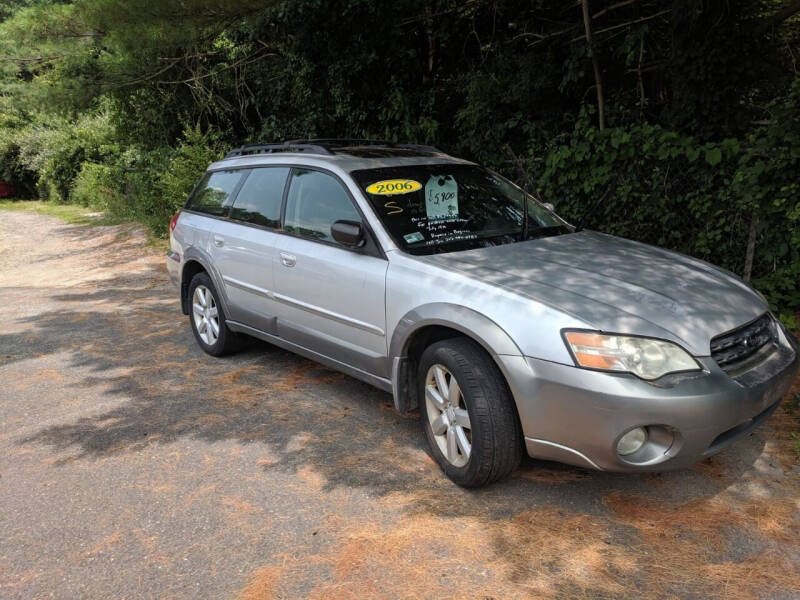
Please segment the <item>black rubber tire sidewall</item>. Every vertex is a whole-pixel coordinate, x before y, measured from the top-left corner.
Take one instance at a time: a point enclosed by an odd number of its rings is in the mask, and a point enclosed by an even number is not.
[[[419,366],[418,382],[421,422],[434,458],[449,478],[459,485],[466,487],[479,487],[506,477],[518,467],[522,454],[522,434],[515,405],[505,380],[493,360],[480,345],[466,338],[455,338],[433,344],[422,355]],[[424,391],[426,374],[431,366],[438,363],[444,365],[457,380],[462,392],[470,419],[472,438],[472,448],[469,461],[463,468],[452,465],[444,456],[435,441],[429,423]]]

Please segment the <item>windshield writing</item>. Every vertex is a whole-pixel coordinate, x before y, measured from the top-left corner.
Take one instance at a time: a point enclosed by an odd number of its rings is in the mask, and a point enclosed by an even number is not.
[[[528,238],[567,233],[569,229],[564,221],[507,180],[489,170],[473,165],[444,164],[394,167],[354,171],[352,175],[371,203],[373,208],[400,247],[414,254],[428,254],[436,252],[459,250],[521,241],[523,232],[523,199],[528,201]]]

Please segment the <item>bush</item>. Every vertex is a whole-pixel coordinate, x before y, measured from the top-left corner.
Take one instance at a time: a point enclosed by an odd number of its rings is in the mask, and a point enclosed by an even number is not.
[[[111,208],[111,212],[121,217],[135,219],[144,223],[158,236],[166,235],[170,218],[185,202],[187,197],[210,163],[219,159],[223,153],[223,146],[216,132],[202,132],[198,126],[185,128],[183,136],[176,148],[161,148],[153,150],[131,149],[125,155],[124,191],[119,204]]]
[[[19,115],[0,110],[0,179],[14,184],[17,190],[17,195],[24,198],[34,196],[37,177],[36,173],[25,167],[20,159],[21,149],[17,139],[19,132],[25,128],[27,124]]]
[[[164,147],[153,149],[130,147],[119,157],[110,157],[105,164],[85,163],[76,178],[71,193],[70,200],[105,210],[111,215],[119,219],[136,220],[148,226],[153,233],[159,236],[166,235],[170,218],[185,202],[188,195],[209,164],[221,157],[223,150],[218,134],[214,132],[202,132],[199,127],[187,127],[181,140],[175,148]]]
[[[163,148],[148,150],[137,148],[131,148],[124,154],[124,165],[125,163],[123,190],[116,205],[110,211],[122,218],[135,219],[147,225],[153,233],[163,237],[167,230],[170,213],[164,202],[165,193],[164,178],[169,166],[170,148]]]
[[[711,262],[744,276],[750,227],[756,232],[751,279],[788,323],[793,323],[792,314],[800,308],[800,186],[795,175],[800,171],[800,109],[786,104],[770,125],[742,140],[727,139],[717,143],[703,143],[653,125],[641,124],[598,131],[582,116],[571,135],[562,136],[547,155],[538,182],[544,198],[553,203],[561,214],[577,223],[587,216],[587,227],[676,250]],[[592,207],[616,180],[616,186],[608,198],[588,214]]]
[[[122,194],[122,170],[116,165],[109,165],[87,162],[82,165],[73,184],[70,195],[70,201],[98,210],[107,211],[113,206],[116,200]]]
[[[222,158],[224,154],[224,145],[221,141],[220,134],[212,131],[202,132],[199,126],[185,128],[182,139],[170,159],[168,168],[164,174],[165,201],[167,212],[171,214],[185,203],[186,199],[209,164]]]
[[[753,283],[768,296],[772,304],[785,311],[784,320],[793,328],[799,324],[790,318],[789,311],[797,311],[800,306],[800,181],[797,176],[800,171],[800,80],[797,80],[789,100],[773,107],[773,117],[769,125],[758,132],[748,135],[742,146],[736,171],[730,185],[730,194],[757,217],[757,239]]]
[[[118,219],[139,221],[146,225],[157,235],[166,235],[169,219],[184,203],[189,193],[208,165],[223,155],[223,145],[217,132],[201,130],[198,126],[185,128],[183,136],[175,148],[163,147],[152,149],[134,146],[120,152],[106,114],[101,113],[91,118],[86,117],[75,123],[63,120],[54,120],[18,131],[14,142],[25,149],[18,158],[19,165],[36,173],[40,198],[57,203],[71,202],[101,210]]]
[[[105,163],[113,160],[120,152],[115,142],[108,112],[103,110],[97,112],[85,114],[75,121],[57,117],[37,115],[31,124],[12,132],[13,141],[19,149],[18,159],[19,168],[36,173],[39,195],[43,199],[58,203],[69,203],[71,190],[84,162]]]

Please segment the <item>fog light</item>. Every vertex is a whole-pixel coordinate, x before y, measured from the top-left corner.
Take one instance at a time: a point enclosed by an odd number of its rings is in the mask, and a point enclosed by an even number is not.
[[[634,453],[640,449],[645,443],[647,439],[647,433],[645,428],[641,427],[638,427],[624,434],[620,439],[617,446],[617,451],[620,456],[626,456]]]

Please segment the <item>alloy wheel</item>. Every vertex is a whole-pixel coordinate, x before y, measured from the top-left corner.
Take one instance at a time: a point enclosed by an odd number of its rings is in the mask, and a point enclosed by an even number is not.
[[[425,398],[429,423],[435,442],[448,462],[457,467],[464,467],[468,462],[471,454],[472,436],[470,421],[465,401],[457,380],[447,368],[440,364],[434,364],[427,372],[425,384]]]
[[[193,296],[193,316],[196,329],[200,337],[207,345],[212,346],[215,344],[219,336],[219,314],[217,305],[214,297],[210,289],[203,285],[198,285],[195,289]]]

